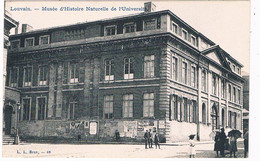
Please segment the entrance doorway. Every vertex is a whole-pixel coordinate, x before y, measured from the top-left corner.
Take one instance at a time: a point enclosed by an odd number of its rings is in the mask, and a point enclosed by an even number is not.
[[[212,130],[214,130],[218,128],[218,114],[217,109],[215,105],[213,105],[212,110],[211,116],[212,120]]]
[[[11,126],[12,114],[13,110],[12,106],[6,106],[4,110],[4,114],[5,128],[5,133],[6,135],[10,135],[11,133]]]

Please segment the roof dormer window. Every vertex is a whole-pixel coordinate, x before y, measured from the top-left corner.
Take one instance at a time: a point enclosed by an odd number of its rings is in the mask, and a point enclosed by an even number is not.
[[[34,37],[29,37],[31,38],[26,38],[25,41],[25,47],[29,47],[34,46]]]
[[[188,34],[186,30],[182,29],[182,37],[186,40],[188,40]]]
[[[126,23],[128,24],[124,24],[124,33],[128,33],[135,32],[136,31],[136,27],[135,23]]]
[[[49,44],[50,39],[49,35],[43,35],[45,36],[40,36],[39,41],[39,45],[44,45]]]
[[[108,36],[112,35],[116,35],[116,33],[117,29],[115,25],[111,26],[109,26],[105,27],[105,35]]]

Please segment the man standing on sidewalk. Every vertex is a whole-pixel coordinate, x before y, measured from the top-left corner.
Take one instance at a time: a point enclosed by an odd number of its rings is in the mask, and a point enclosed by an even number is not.
[[[148,149],[147,146],[149,138],[148,134],[149,136],[148,131],[147,129],[144,135],[145,143],[145,149]]]
[[[151,129],[149,129],[148,135],[149,139],[148,143],[149,141],[149,148],[152,148],[153,142],[153,132],[152,134]]]
[[[245,132],[243,137],[244,139],[244,158],[248,157],[247,156],[248,150],[248,129],[245,129]]]

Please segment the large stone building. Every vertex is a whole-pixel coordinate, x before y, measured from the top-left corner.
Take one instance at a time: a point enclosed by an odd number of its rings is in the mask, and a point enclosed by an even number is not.
[[[19,90],[21,106],[18,128],[20,136],[26,138],[32,137],[37,138],[74,138],[81,134],[83,139],[89,139],[112,140],[117,129],[122,140],[141,140],[146,129],[157,129],[162,139],[167,142],[186,141],[189,134],[196,134],[198,140],[210,140],[209,133],[222,127],[229,129],[242,129],[242,118],[243,92],[241,72],[242,65],[229,54],[205,36],[186,23],[169,10],[154,11],[156,6],[146,3],[144,13],[72,25],[25,32],[10,36],[11,47],[8,53],[8,74],[6,85]]]

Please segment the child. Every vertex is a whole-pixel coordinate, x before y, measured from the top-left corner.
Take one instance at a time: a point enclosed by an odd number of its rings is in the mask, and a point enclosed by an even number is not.
[[[195,149],[194,136],[196,135],[190,135],[189,138],[189,143],[190,151],[190,155],[189,155],[191,159],[192,157],[195,158],[195,153],[196,155]]]
[[[236,158],[237,144],[237,139],[233,133],[230,137],[230,144],[229,148],[230,152],[230,156],[231,158],[233,153],[234,157],[235,158]]]

